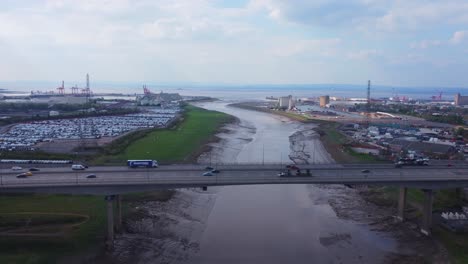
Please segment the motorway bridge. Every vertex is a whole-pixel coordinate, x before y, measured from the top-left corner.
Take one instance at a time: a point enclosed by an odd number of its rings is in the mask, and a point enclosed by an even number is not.
[[[121,213],[120,194],[132,192],[150,191],[163,188],[167,189],[235,185],[274,184],[334,184],[395,186],[400,188],[397,219],[404,221],[407,187],[423,189],[425,195],[421,230],[426,236],[430,234],[432,214],[432,202],[435,189],[468,187],[468,165],[459,164],[449,167],[445,165],[438,165],[396,168],[390,164],[353,164],[298,165],[302,171],[301,175],[296,176],[296,170],[291,170],[291,176],[279,177],[278,173],[285,170],[284,165],[264,165],[260,164],[238,165],[223,165],[215,166],[221,173],[215,173],[211,176],[201,176],[205,171],[205,165],[179,165],[175,164],[162,166],[158,168],[139,168],[135,169],[119,166],[110,166],[92,167],[84,171],[73,171],[69,167],[49,168],[43,168],[27,178],[16,178],[20,172],[7,169],[0,169],[0,193],[51,193],[104,195],[108,203],[108,229],[109,245],[111,245],[114,231],[114,203],[117,208],[117,229],[121,224]],[[97,178],[86,178],[91,174],[95,174]],[[308,169],[311,175],[305,174]]]

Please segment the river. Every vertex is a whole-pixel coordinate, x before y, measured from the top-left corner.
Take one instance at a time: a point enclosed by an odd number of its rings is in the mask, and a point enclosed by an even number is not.
[[[200,251],[190,259],[190,263],[371,263],[378,263],[384,260],[386,253],[396,251],[396,241],[386,234],[371,231],[369,227],[361,223],[340,219],[328,202],[330,198],[339,195],[344,187],[326,188],[310,185],[264,185],[260,186],[245,186],[223,187],[218,189],[214,206],[210,214],[200,242]],[[213,149],[219,162],[264,162],[285,163],[293,150],[290,136],[300,131],[310,131],[312,127],[269,114],[230,107],[224,102],[214,102],[201,105],[202,107],[227,113],[240,119],[240,126],[231,132],[221,136],[222,140]],[[305,150],[313,151],[316,155],[310,155],[308,163],[328,163],[333,162],[317,137],[302,138],[308,145]],[[250,128],[251,136],[247,143],[240,145],[238,139],[246,136],[245,128]],[[235,156],[232,149],[236,149],[239,152]]]
[[[248,186],[213,187],[204,192],[197,189],[177,191],[174,197],[167,202],[143,202],[137,206],[140,217],[136,220],[128,220],[126,226],[127,232],[117,237],[112,263],[192,263],[196,264],[243,263],[267,264],[284,263],[383,263],[388,260],[388,256],[402,254],[401,246],[389,232],[374,231],[376,219],[369,216],[379,214],[379,207],[371,207],[358,195],[357,191],[343,186],[291,185],[259,185]],[[211,144],[211,152],[202,154],[200,162],[223,163],[291,163],[293,159],[297,163],[321,164],[334,162],[321,143],[318,136],[313,130],[314,124],[303,124],[270,114],[229,107],[228,100],[198,104],[204,108],[224,112],[237,117],[239,122],[227,125],[219,135],[221,141]],[[382,218],[389,218],[388,212],[382,212]]]

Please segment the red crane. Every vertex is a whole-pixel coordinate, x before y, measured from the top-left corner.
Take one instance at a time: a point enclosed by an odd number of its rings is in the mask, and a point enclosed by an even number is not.
[[[64,81],[62,81],[62,85],[61,86],[57,88],[59,94],[62,95],[64,94],[64,88],[65,90],[64,85]]]
[[[442,98],[443,92],[441,91],[440,90],[438,95],[431,96],[431,99],[434,101],[442,101]]]
[[[147,95],[152,94],[152,92],[148,89],[146,85],[143,85],[144,94]]]

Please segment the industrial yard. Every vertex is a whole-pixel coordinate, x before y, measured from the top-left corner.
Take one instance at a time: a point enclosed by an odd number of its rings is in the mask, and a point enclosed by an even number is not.
[[[33,121],[12,126],[7,132],[0,133],[0,149],[9,151],[22,150],[35,150],[38,143],[65,140],[97,139],[109,137],[111,138],[116,137],[128,132],[141,129],[158,128],[166,127],[168,123],[175,119],[180,110],[178,107],[174,109],[152,109],[146,113],[131,114],[120,116],[104,116],[80,118],[64,119]]]

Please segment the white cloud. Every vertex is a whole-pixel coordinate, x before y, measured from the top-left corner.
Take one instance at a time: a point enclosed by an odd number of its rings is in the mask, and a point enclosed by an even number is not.
[[[347,55],[347,58],[351,59],[362,60],[371,59],[369,58],[375,57],[381,54],[381,52],[374,49],[370,49],[372,50],[361,50],[353,52],[349,52]]]
[[[283,41],[279,41],[279,43],[275,44],[271,51],[272,54],[279,57],[287,57],[306,54],[314,56],[324,56],[324,57],[337,55],[339,45],[341,44],[342,40],[338,38],[331,38],[329,39],[319,39],[296,41],[298,40],[290,41],[287,40]]]
[[[286,0],[251,0],[249,6],[250,9],[258,11],[262,10],[266,11],[269,17],[277,21],[324,27],[329,27],[354,28],[366,32],[385,32],[416,31],[422,29],[431,29],[435,26],[444,25],[451,25],[463,23],[468,23],[468,2],[464,0],[429,1],[423,0],[404,1],[398,0],[379,1],[371,0],[349,0],[345,1],[329,0],[318,0],[314,1],[304,0],[298,0],[294,1]]]
[[[464,30],[462,31],[457,31],[455,32],[450,40],[450,43],[455,44],[459,44],[468,39],[468,30]]]
[[[421,40],[423,41],[415,42],[411,43],[410,46],[413,49],[427,49],[427,48],[440,46],[445,42],[438,40]]]

